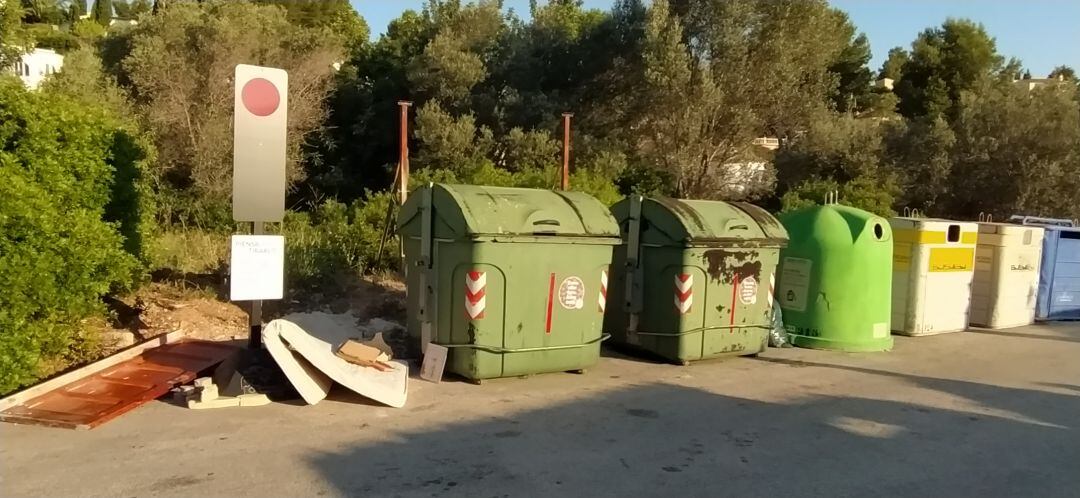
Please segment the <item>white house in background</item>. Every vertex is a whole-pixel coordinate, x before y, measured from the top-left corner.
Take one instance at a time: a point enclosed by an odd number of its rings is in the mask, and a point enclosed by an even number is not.
[[[26,87],[36,90],[47,76],[59,72],[63,65],[64,57],[50,49],[37,48],[32,51],[23,55],[20,60],[15,63],[12,72],[19,76]]]
[[[894,89],[894,85],[895,81],[891,78],[880,78],[872,83],[872,86],[875,88],[891,91]]]
[[[1059,84],[1064,81],[1064,77],[1060,75],[1056,78],[1030,79],[1025,79],[1013,80],[1014,85],[1027,90],[1030,91],[1040,87],[1051,85]]]

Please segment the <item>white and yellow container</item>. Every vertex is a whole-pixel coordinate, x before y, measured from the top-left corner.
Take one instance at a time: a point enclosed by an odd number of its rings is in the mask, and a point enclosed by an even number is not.
[[[1041,259],[1044,228],[987,222],[979,222],[970,321],[972,325],[994,329],[1016,327],[1030,324],[1034,322],[1039,280],[1039,267]]]
[[[966,330],[968,324],[978,227],[976,223],[933,219],[898,217],[890,219],[894,241],[892,302],[892,332],[903,335],[919,336]]]

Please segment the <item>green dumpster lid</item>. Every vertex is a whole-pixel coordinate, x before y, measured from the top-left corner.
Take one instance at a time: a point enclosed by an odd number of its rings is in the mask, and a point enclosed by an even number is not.
[[[433,184],[432,189],[432,203],[436,220],[436,236],[443,237],[489,235],[545,235],[619,237],[618,225],[605,205],[590,195],[580,192],[467,185]],[[420,206],[420,194],[414,193],[403,207],[398,220],[398,228],[411,231],[410,223],[417,217]]]
[[[643,237],[661,236],[667,243],[685,244],[735,241],[765,245],[784,246],[788,238],[787,233],[778,220],[762,208],[747,203],[697,200],[685,200],[661,197],[649,197],[642,200]],[[629,199],[624,199],[611,208],[620,224],[629,217]],[[651,243],[662,243],[664,240],[645,240]]]

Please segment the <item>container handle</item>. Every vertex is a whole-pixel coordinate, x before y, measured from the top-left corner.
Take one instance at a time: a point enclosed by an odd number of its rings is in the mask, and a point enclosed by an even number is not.
[[[550,219],[543,219],[545,220],[540,220],[533,222],[533,225],[542,225],[555,226],[559,226],[562,224],[558,220]]]
[[[434,343],[447,348],[456,348],[477,349],[483,351],[494,353],[521,353],[546,351],[572,349],[584,347],[604,341],[611,337],[611,334],[604,333],[599,337],[581,344],[564,345],[527,348],[505,348],[497,346],[491,346],[476,344],[452,344]]]

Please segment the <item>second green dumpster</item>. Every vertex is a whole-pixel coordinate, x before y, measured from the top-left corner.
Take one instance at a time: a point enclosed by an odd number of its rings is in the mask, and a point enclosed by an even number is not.
[[[783,311],[783,320],[792,344],[803,347],[856,352],[891,350],[893,342],[890,331],[893,241],[889,221],[871,213],[848,206],[832,204],[806,208],[781,215],[780,219],[790,235],[789,246],[782,250],[776,296]]]
[[[682,363],[721,356],[756,354],[766,348],[771,319],[772,299],[771,288],[780,248],[786,244],[787,234],[774,217],[759,207],[748,204],[632,196],[614,205],[612,211],[618,221],[626,243],[615,255],[609,296],[612,303],[608,308],[605,327],[615,341],[649,351],[669,360]]]
[[[620,243],[618,227],[604,204],[584,193],[527,189],[435,184],[413,193],[399,215],[398,226],[405,252],[409,334],[421,344],[430,342],[450,348],[446,369],[473,380],[537,373],[586,369],[598,360],[602,329],[603,282],[611,260],[613,246]]]

